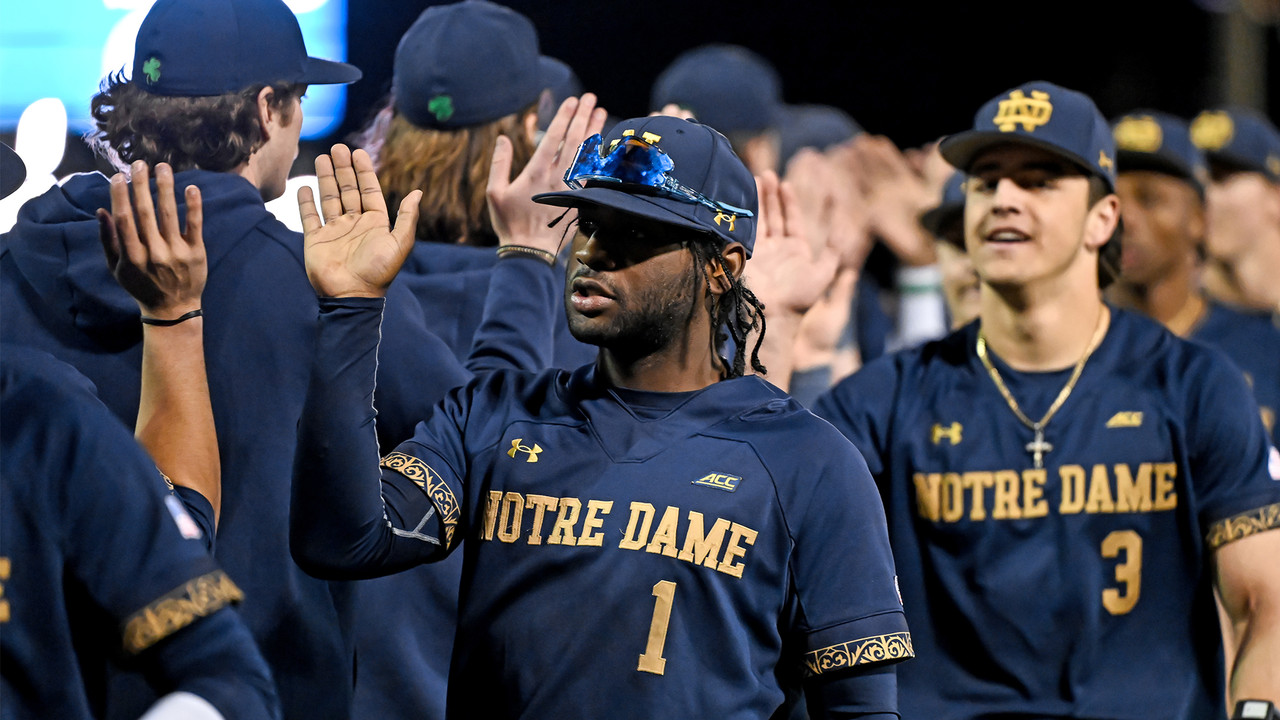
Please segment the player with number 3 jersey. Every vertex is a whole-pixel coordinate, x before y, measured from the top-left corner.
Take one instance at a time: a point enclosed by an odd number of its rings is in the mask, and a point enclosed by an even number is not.
[[[948,161],[969,175],[965,213],[966,246],[982,282],[979,319],[941,340],[872,363],[821,398],[815,409],[855,442],[880,486],[919,659],[902,667],[899,699],[906,718],[1036,717],[1130,720],[1224,718],[1223,697],[1280,699],[1280,564],[1280,464],[1241,376],[1218,351],[1182,340],[1143,316],[1109,307],[1099,297],[1117,255],[1114,143],[1104,120],[1087,96],[1046,83],[1027,83],[982,106],[972,130],[945,138],[939,147]],[[1214,590],[1220,594],[1240,648],[1225,688]]]

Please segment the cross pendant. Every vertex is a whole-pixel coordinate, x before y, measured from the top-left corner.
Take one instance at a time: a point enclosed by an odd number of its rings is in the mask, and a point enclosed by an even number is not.
[[[1033,427],[1035,434],[1034,440],[1025,446],[1026,451],[1033,454],[1034,469],[1042,469],[1043,465],[1043,454],[1053,450],[1052,444],[1045,442],[1043,428],[1038,425]]]

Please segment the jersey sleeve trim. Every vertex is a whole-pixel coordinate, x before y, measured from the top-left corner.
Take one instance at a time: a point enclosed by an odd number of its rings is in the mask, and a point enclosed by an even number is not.
[[[399,452],[393,452],[382,458],[381,465],[406,477],[424,490],[439,512],[444,529],[446,549],[452,549],[454,535],[460,515],[460,507],[456,496],[436,471],[421,460],[411,455]]]
[[[166,594],[130,616],[124,625],[123,642],[125,651],[131,654],[138,654],[201,618],[207,616],[228,605],[242,601],[245,595],[223,570],[219,569],[193,579]]]
[[[806,653],[804,660],[806,676],[811,677],[854,667],[908,659],[915,657],[910,632],[895,632],[860,639],[833,645]]]
[[[1280,528],[1280,503],[1274,503],[1264,507],[1238,514],[1232,517],[1213,523],[1210,527],[1206,536],[1207,545],[1211,549],[1216,549],[1228,543],[1269,530]]]

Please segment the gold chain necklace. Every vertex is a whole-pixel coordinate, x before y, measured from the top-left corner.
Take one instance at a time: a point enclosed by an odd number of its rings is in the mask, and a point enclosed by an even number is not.
[[[1035,433],[1034,440],[1026,445],[1025,449],[1032,454],[1035,469],[1043,468],[1043,454],[1053,450],[1053,446],[1044,440],[1044,430],[1048,423],[1070,395],[1081,375],[1087,361],[1100,342],[1104,330],[1103,317],[1105,307],[1100,313],[1095,332],[1085,351],[1075,365],[1072,374],[1043,417],[1038,421],[1033,421],[1025,415],[1003,381],[999,373],[988,357],[985,337],[979,329],[976,346],[977,354],[999,392],[1017,418]]]

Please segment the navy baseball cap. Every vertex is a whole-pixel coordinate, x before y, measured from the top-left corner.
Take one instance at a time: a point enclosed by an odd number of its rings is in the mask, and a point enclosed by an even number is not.
[[[962,219],[966,200],[965,185],[966,175],[961,172],[955,172],[948,179],[943,188],[940,203],[921,215],[920,222],[923,227],[936,237],[941,238],[944,226]],[[960,247],[963,249],[963,239]]]
[[[255,85],[281,82],[311,85],[353,83],[361,78],[361,71],[350,64],[308,57],[297,18],[282,0],[160,0],[151,7],[141,25],[136,38],[131,81],[151,94],[167,96],[211,96],[237,92]]]
[[[744,47],[724,44],[713,44],[699,47],[679,55],[656,79],[651,94],[651,110],[658,111],[668,104],[674,103],[689,111],[700,121],[724,133],[747,132],[760,133],[777,125],[782,104],[780,79],[776,70],[767,60]]]
[[[1280,182],[1280,131],[1264,117],[1248,108],[1232,108],[1204,111],[1193,120],[1190,127],[1192,141],[1205,152],[1210,161],[1224,164],[1237,169],[1262,173],[1272,182]]]
[[[638,138],[666,154],[673,166],[668,174],[677,182],[710,200],[747,211],[750,215],[720,211],[705,203],[666,194],[656,194],[648,187],[588,180],[583,188],[535,195],[535,202],[562,207],[598,206],[710,234],[724,241],[742,243],[749,257],[754,246],[758,198],[754,176],[733,151],[727,139],[712,127],[697,121],[667,116],[653,116],[626,120],[617,124],[599,144],[600,151],[606,156],[626,138]],[[595,136],[583,144],[589,153]]]
[[[1113,192],[1115,187],[1115,144],[1108,124],[1089,96],[1043,81],[1033,81],[1009,90],[984,104],[975,115],[973,129],[945,137],[939,143],[939,151],[949,163],[961,171],[968,171],[975,158],[988,148],[1009,143],[1038,147],[1071,161],[1090,173],[1101,177]]]
[[[0,143],[0,198],[6,197],[18,189],[26,179],[26,167],[19,155],[8,144]]]
[[[1173,176],[1190,183],[1202,197],[1208,176],[1207,164],[1203,152],[1192,143],[1188,124],[1184,120],[1168,114],[1149,110],[1138,110],[1116,119],[1111,126],[1116,145],[1118,172],[1149,170]]]
[[[812,104],[808,105],[786,105],[781,108],[779,128],[782,164],[803,148],[813,148],[823,150],[851,139],[862,133],[863,129],[849,114],[838,108],[826,105]]]
[[[428,7],[401,38],[395,54],[393,86],[397,110],[416,126],[437,129],[453,129],[488,123],[536,104],[542,91],[556,83],[564,73],[554,60],[540,56],[537,32],[529,19],[514,10],[483,0],[467,0],[458,3]]]

